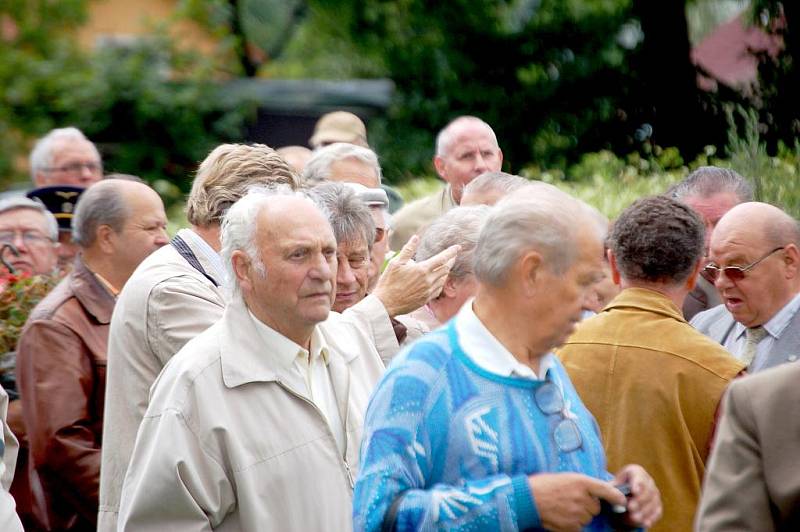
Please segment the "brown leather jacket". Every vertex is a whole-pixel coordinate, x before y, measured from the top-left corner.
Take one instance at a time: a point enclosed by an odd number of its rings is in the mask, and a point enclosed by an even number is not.
[[[30,464],[41,480],[45,498],[37,514],[47,516],[46,528],[52,530],[95,530],[97,517],[101,442],[107,359],[106,355],[109,324],[115,299],[78,258],[74,269],[34,310],[28,320],[18,345],[17,378],[23,409],[23,416],[30,446]]]

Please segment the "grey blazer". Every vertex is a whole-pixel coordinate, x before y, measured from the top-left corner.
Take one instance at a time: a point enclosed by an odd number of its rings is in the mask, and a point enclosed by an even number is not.
[[[800,364],[790,364],[732,381],[723,402],[722,415],[707,469],[695,526],[696,532],[747,531],[800,531],[800,414]]]
[[[720,305],[698,314],[689,323],[700,332],[723,345],[733,333],[736,322],[724,305]],[[800,356],[800,310],[794,316],[780,338],[776,340],[764,364],[760,367],[759,371],[785,363],[797,361]]]

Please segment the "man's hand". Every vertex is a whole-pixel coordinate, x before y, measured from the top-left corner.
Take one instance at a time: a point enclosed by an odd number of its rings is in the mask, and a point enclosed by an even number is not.
[[[631,488],[632,496],[628,501],[628,520],[633,525],[646,528],[650,528],[662,516],[662,507],[659,490],[651,476],[639,465],[631,464],[624,467],[615,475],[614,484],[628,484]]]
[[[410,312],[422,306],[439,294],[453,265],[460,246],[453,246],[426,260],[418,263],[413,260],[420,237],[415,235],[389,263],[381,276],[373,293],[382,302],[390,317]]]
[[[580,532],[601,510],[599,499],[606,500],[613,504],[625,505],[626,497],[610,483],[577,473],[563,473],[547,474],[532,474],[528,480],[539,514],[543,528],[558,532]]]

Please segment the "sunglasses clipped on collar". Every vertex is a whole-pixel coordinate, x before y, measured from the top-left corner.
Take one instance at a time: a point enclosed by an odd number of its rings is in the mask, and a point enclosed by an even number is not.
[[[722,272],[731,281],[739,281],[745,278],[747,273],[760,263],[777,252],[785,249],[785,246],[780,246],[767,253],[752,263],[746,266],[734,266],[720,267],[712,263],[705,266],[702,273],[714,283]]]

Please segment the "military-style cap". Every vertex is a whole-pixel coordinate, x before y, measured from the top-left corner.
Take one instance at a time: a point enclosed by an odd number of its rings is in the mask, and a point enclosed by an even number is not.
[[[27,197],[40,202],[53,214],[58,222],[59,227],[59,231],[64,231],[71,232],[71,224],[76,204],[81,194],[86,188],[66,185],[56,185],[37,188],[32,190],[27,193]]]

